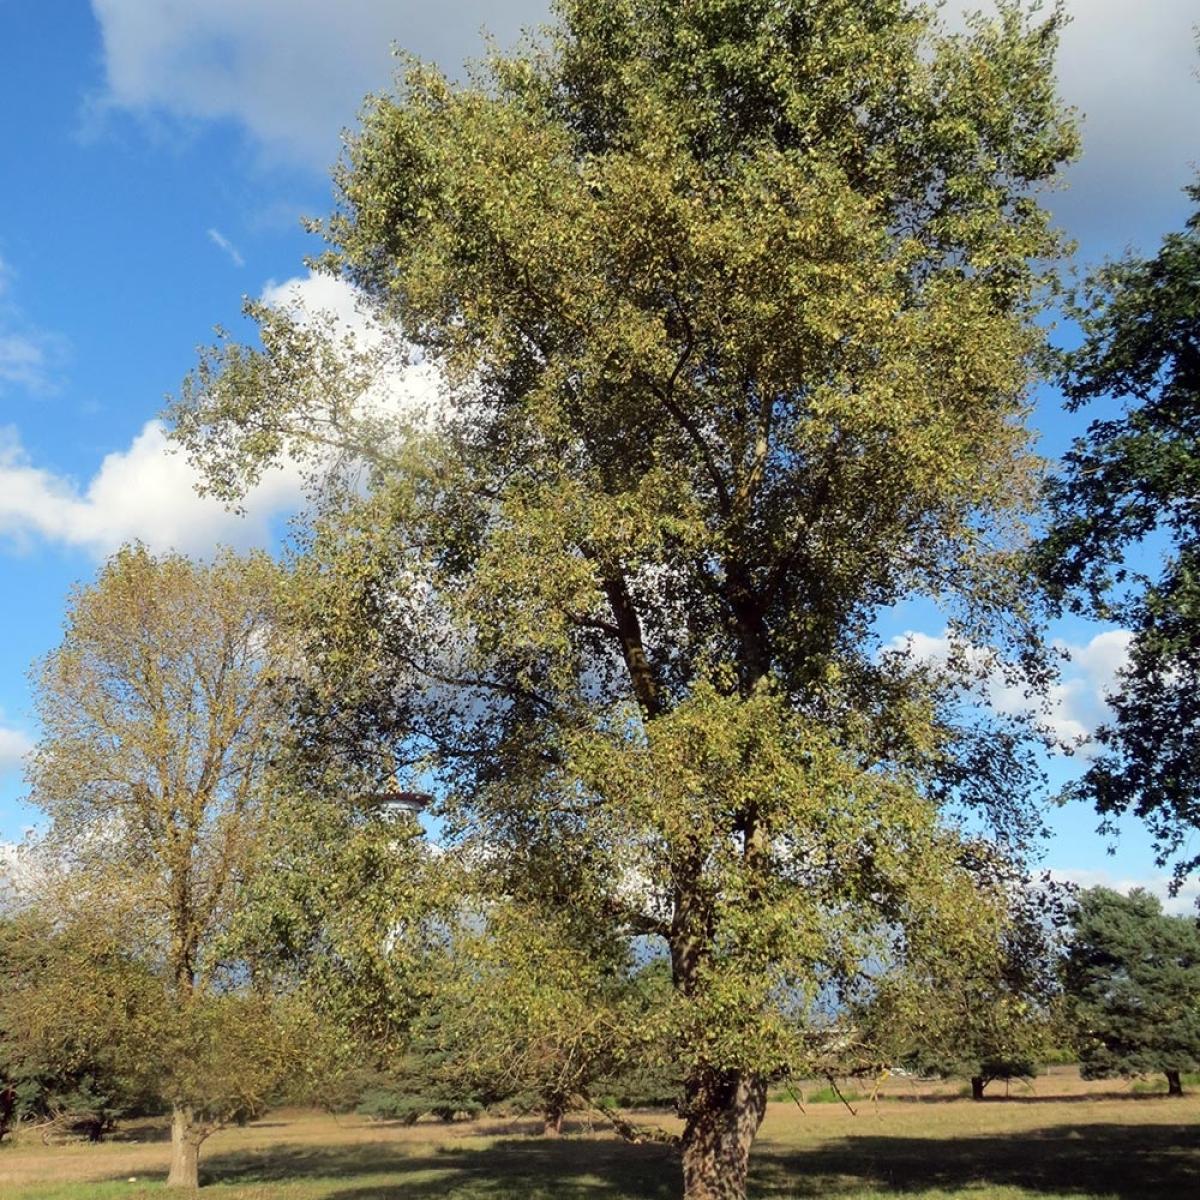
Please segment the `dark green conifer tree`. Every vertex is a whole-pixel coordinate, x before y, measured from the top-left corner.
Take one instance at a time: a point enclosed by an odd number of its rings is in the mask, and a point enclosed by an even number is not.
[[[1200,1069],[1200,928],[1192,918],[1164,915],[1158,898],[1138,888],[1126,897],[1108,889],[1095,888],[1081,894],[1074,922],[1075,930],[1067,961],[1066,984],[1075,1023],[1078,1053],[1084,1078],[1104,1078],[1119,1075],[1165,1073],[1171,1095],[1182,1095],[1182,1072]]]

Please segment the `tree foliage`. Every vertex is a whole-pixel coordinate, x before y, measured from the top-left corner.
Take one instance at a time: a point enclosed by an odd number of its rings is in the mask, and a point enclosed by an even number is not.
[[[363,1059],[385,1061],[405,1048],[411,1022],[431,986],[429,957],[443,914],[454,906],[445,881],[438,879],[419,823],[410,816],[380,812],[369,773],[341,771],[319,750],[301,752],[309,759],[301,766],[294,739],[282,737],[271,772],[272,785],[288,797],[268,817],[259,840],[256,872],[241,890],[239,911],[226,936],[254,976],[273,986],[305,994],[330,1030],[340,1030],[342,1046],[325,1066],[361,1066]]]
[[[1200,391],[1200,213],[1181,231],[1169,235],[1153,259],[1128,258],[1103,268],[1089,282],[1075,310],[1084,335],[1082,346],[1064,356],[1063,385],[1070,411],[1106,398],[1123,403],[1120,413],[1095,419],[1069,452],[1049,492],[1055,522],[1042,549],[1042,570],[1059,596],[1074,610],[1121,623],[1133,632],[1129,664],[1112,699],[1113,719],[1095,734],[1102,751],[1074,790],[1110,821],[1131,810],[1147,822],[1156,837],[1162,862],[1182,854],[1175,865],[1179,879],[1200,861],[1186,856],[1188,839],[1200,823],[1200,704]],[[1192,187],[1191,197],[1200,202],[1200,187]]]
[[[140,546],[122,550],[103,568],[94,586],[78,588],[70,600],[63,642],[33,672],[35,699],[43,735],[29,766],[31,797],[53,822],[43,849],[61,869],[63,886],[148,919],[145,935],[156,943],[180,992],[208,988],[224,970],[219,939],[236,909],[237,888],[254,867],[265,802],[260,785],[283,713],[271,679],[278,666],[271,617],[278,570],[263,556],[243,560],[226,554],[209,568],[172,555],[157,560]]]
[[[641,998],[634,986],[628,947],[600,925],[594,938],[571,937],[560,915],[523,904],[491,904],[480,913],[467,912],[448,944],[432,1007],[442,1078],[457,1082],[459,1091],[476,1095],[484,1102],[506,1101],[525,1105],[542,1115],[546,1133],[557,1134],[568,1111],[597,1104],[597,1086],[637,1049]]]
[[[671,958],[672,992],[652,1022],[667,1031],[684,1074],[684,1174],[688,1197],[740,1196],[769,1079],[811,1060],[832,996],[864,987],[864,962],[896,965],[923,947],[951,946],[992,926],[942,804],[977,802],[1018,837],[1022,825],[993,780],[1021,795],[1013,740],[958,722],[957,679],[878,648],[878,615],[910,595],[930,595],[956,615],[958,630],[1027,657],[1033,641],[1019,556],[1039,474],[1024,424],[1044,275],[1060,247],[1032,193],[1075,148],[1050,76],[1058,19],[1029,24],[1015,2],[960,34],[945,33],[930,10],[894,0],[564,0],[548,40],[488,65],[463,86],[415,65],[393,96],[372,100],[337,177],[342,206],[327,226],[329,268],[354,282],[446,381],[443,407],[372,443],[372,355],[259,306],[261,349],[223,343],[205,355],[171,417],[217,493],[234,498],[282,453],[364,457],[366,488],[334,492],[300,571],[330,738],[351,749],[391,742],[396,758],[437,780],[447,832],[492,866],[494,894],[561,908],[584,939],[596,930],[657,939]]]
[[[1200,929],[1191,918],[1163,915],[1159,899],[1137,888],[1126,897],[1105,888],[1094,888],[1080,895],[1066,969],[1066,987],[1075,1025],[1081,1072],[1086,1079],[1165,1072],[1172,1095],[1181,1092],[1181,1072],[1200,1069]]]

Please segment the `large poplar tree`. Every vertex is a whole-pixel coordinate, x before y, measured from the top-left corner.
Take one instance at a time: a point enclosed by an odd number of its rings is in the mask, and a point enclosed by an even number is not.
[[[1059,18],[1029,21],[1014,1],[959,34],[944,31],[932,10],[897,0],[561,0],[555,28],[512,58],[494,57],[462,86],[415,65],[392,95],[371,100],[336,177],[342,204],[327,225],[327,268],[354,283],[446,382],[443,404],[384,437],[369,357],[260,306],[261,347],[221,344],[205,356],[173,412],[175,430],[218,492],[233,499],[284,451],[327,464],[338,450],[371,468],[318,523],[302,583],[327,702],[312,704],[313,725],[349,748],[391,741],[397,760],[435,778],[448,835],[476,848],[499,893],[557,905],[590,937],[598,924],[657,944],[672,962],[670,1002],[647,1023],[686,1075],[681,1153],[687,1198],[741,1197],[769,1080],[827,1056],[838,1006],[901,960],[986,940],[999,920],[971,872],[972,855],[941,816],[946,804],[982,802],[1010,840],[1021,838],[1013,742],[955,703],[957,675],[880,651],[879,616],[913,595],[934,598],[964,640],[995,642],[1017,662],[1033,645],[1018,562],[1039,473],[1024,423],[1047,267],[1061,247],[1033,193],[1075,149],[1051,76]]]

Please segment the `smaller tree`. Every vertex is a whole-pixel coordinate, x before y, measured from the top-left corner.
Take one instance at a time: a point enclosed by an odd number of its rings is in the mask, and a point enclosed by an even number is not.
[[[363,1085],[354,1110],[359,1114],[376,1119],[399,1121],[412,1125],[426,1115],[449,1123],[460,1117],[474,1117],[488,1104],[497,1099],[495,1095],[462,1078],[464,1073],[455,1069],[455,1051],[447,1048],[437,1011],[433,1009],[423,1014],[402,1054],[386,1062],[361,1081]]]
[[[167,1186],[197,1186],[200,1146],[214,1132],[230,1124],[247,1122],[261,1115],[278,1094],[292,1086],[320,1063],[322,1030],[308,1005],[301,998],[273,996],[240,989],[224,993],[197,995],[182,1012],[169,1003],[150,1017],[158,1045],[157,1060],[168,1067],[162,1087],[172,1110],[173,1158]]]
[[[51,820],[42,844],[42,902],[58,921],[102,911],[158,986],[134,1022],[173,1112],[173,1153],[168,1186],[197,1187],[199,1145],[217,1126],[254,1108],[284,1077],[288,1045],[302,1057],[312,1039],[294,1036],[296,1014],[252,988],[249,966],[229,937],[256,873],[271,868],[262,851],[270,812],[290,798],[270,788],[266,770],[286,726],[283,679],[293,662],[277,618],[281,572],[267,557],[220,554],[207,566],[133,545],[114,554],[91,586],[78,588],[70,599],[62,643],[34,668],[33,685],[43,736],[28,765],[31,798]]]
[[[0,1137],[14,1120],[31,1119],[52,1122],[100,1141],[124,1114],[154,1110],[163,1103],[140,1036],[139,1015],[145,1012],[157,986],[155,979],[97,922],[76,923],[57,928],[35,912],[21,912],[0,922]]]
[[[136,937],[122,945],[128,927],[107,928],[101,920],[60,915],[61,928],[32,911],[6,922],[0,931],[0,1086],[9,1097],[8,1119],[41,1119],[100,1140],[124,1114],[171,1111],[173,1118],[172,1182],[198,1177],[199,1147],[216,1128],[257,1117],[281,1088],[321,1069],[324,1030],[303,998],[232,986],[217,993],[196,995],[185,1009],[178,1008],[168,978]]]
[[[560,1133],[564,1116],[572,1109],[593,1104],[593,1086],[616,1068],[625,1050],[635,997],[625,951],[611,940],[568,929],[569,921],[518,902],[491,905],[485,918],[463,921],[447,949],[447,967],[434,1001],[443,1078],[455,1081],[458,1090],[492,1100],[523,1099],[543,1117],[543,1132],[550,1137]]]
[[[1066,986],[1083,1078],[1089,1079],[1165,1073],[1170,1095],[1182,1095],[1181,1072],[1200,1069],[1200,929],[1194,919],[1164,915],[1158,898],[1137,888],[1126,897],[1108,889],[1095,888],[1081,894],[1074,916],[1074,933],[1066,964]]]
[[[899,1062],[922,1073],[969,1079],[974,1100],[983,1100],[986,1087],[995,1080],[1030,1079],[1054,1042],[1060,1006],[1059,985],[1060,930],[1066,919],[1063,891],[1044,879],[1036,887],[992,854],[978,864],[980,883],[990,882],[1002,920],[994,930],[983,931],[973,947],[957,947],[955,953],[928,955],[907,965],[895,980],[885,980],[866,1007],[864,1021],[867,1042],[881,1062]]]

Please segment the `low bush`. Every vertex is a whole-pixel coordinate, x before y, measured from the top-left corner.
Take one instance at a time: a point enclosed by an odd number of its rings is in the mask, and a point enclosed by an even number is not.
[[[378,1120],[399,1121],[408,1125],[414,1124],[424,1116],[430,1116],[447,1123],[460,1119],[471,1119],[479,1115],[482,1106],[470,1099],[449,1100],[402,1093],[384,1088],[375,1088],[364,1093],[355,1110],[359,1115]]]

